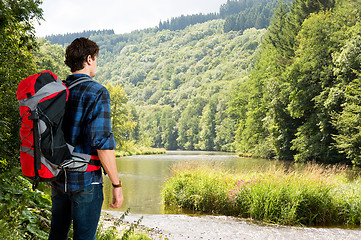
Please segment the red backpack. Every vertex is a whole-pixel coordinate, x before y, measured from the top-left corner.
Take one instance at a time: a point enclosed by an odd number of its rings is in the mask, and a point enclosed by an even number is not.
[[[40,181],[52,181],[58,176],[61,171],[92,171],[100,168],[100,161],[92,161],[100,159],[95,156],[73,152],[73,147],[66,143],[62,129],[63,117],[65,112],[70,88],[85,81],[90,81],[89,77],[80,79],[71,86],[66,86],[56,75],[49,71],[44,71],[30,76],[22,80],[18,86],[17,97],[19,104],[21,124],[20,131],[21,144],[20,149],[20,160],[23,175],[32,179],[34,191]]]

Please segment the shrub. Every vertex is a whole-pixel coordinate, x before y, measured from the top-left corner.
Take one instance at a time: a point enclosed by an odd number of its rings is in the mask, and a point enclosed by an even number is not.
[[[0,174],[1,181],[0,190],[0,214],[2,217],[0,220],[0,239],[47,239],[50,228],[50,222],[51,210],[49,197],[37,190],[34,193],[31,189],[31,184],[25,179],[20,176],[15,176],[11,174],[2,173],[4,174]]]
[[[351,180],[347,178],[347,173],[344,167],[338,167],[328,168],[314,164],[309,164],[303,169],[288,168],[270,169],[265,172],[256,171],[249,173],[231,173],[218,168],[206,166],[188,166],[184,169],[174,171],[175,175],[167,181],[163,188],[162,193],[163,200],[166,205],[173,205],[183,208],[191,209],[209,213],[214,213],[238,216],[266,222],[288,225],[329,225],[333,224],[360,225],[361,215],[361,177]]]

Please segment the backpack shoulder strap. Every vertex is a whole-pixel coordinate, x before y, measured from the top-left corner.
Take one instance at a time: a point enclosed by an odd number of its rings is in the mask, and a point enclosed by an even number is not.
[[[84,82],[91,81],[95,81],[88,77],[81,77],[79,78],[75,81],[68,85],[67,86],[67,87],[69,90],[77,85],[78,85]]]

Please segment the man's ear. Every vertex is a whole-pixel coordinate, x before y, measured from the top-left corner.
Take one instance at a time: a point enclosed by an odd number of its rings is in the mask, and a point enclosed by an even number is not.
[[[88,55],[86,59],[86,62],[89,66],[91,64],[93,60],[91,56],[92,55]]]

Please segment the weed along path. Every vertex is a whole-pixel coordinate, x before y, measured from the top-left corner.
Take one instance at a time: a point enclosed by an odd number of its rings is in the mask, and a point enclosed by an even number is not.
[[[161,189],[164,184],[171,175],[171,166],[178,163],[188,164],[190,162],[197,162],[201,164],[204,162],[211,162],[222,167],[236,171],[239,169],[245,170],[260,169],[267,169],[271,167],[278,167],[282,162],[265,160],[240,158],[234,155],[222,153],[208,152],[197,152],[173,151],[164,155],[136,156],[118,158],[118,170],[123,183],[123,191],[125,198],[122,208],[116,211],[108,207],[111,200],[111,185],[105,177],[104,189],[105,197],[103,208],[103,212],[107,213],[117,219],[129,208],[131,213],[125,217],[125,222],[134,223],[143,217],[140,225],[145,229],[150,229],[150,235],[156,239],[168,239],[172,240],[195,239],[224,239],[228,240],[237,239],[302,239],[339,240],[344,239],[353,240],[357,240],[361,239],[361,228],[353,229],[337,228],[339,227],[329,228],[297,227],[263,224],[256,223],[248,220],[234,217],[205,215],[199,215],[189,214],[185,211],[174,214],[166,209],[162,204],[160,195]]]

